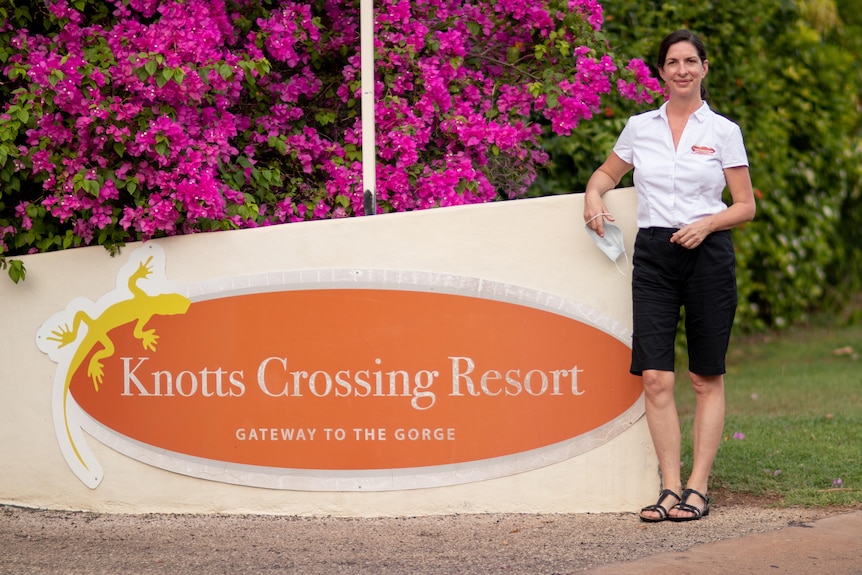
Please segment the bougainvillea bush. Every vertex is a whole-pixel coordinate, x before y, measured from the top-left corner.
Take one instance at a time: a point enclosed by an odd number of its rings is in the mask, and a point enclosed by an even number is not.
[[[359,1],[221,0],[0,0],[0,113],[0,253],[4,256],[97,244],[113,249],[128,241],[195,232],[362,215]],[[600,98],[612,92],[643,104],[661,95],[660,87],[641,60],[619,61],[602,38],[603,8],[593,0],[384,0],[375,2],[377,209],[382,213],[522,197],[547,157],[540,144],[543,126],[558,134],[569,134],[601,109]]]

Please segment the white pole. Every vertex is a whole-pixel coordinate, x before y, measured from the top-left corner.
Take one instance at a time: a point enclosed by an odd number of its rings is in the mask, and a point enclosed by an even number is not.
[[[361,89],[362,155],[364,211],[366,215],[375,215],[377,211],[376,200],[376,162],[375,117],[374,69],[374,19],[373,0],[361,0],[360,7],[360,21]]]

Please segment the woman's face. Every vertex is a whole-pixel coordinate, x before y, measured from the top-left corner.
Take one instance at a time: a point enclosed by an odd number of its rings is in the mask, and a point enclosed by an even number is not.
[[[701,83],[708,70],[708,60],[701,61],[695,46],[686,41],[680,41],[670,46],[664,64],[660,69],[660,76],[664,81],[672,98],[700,97],[700,89]]]

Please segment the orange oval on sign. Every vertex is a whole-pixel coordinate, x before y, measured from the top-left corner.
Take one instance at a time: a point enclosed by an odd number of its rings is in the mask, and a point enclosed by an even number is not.
[[[103,361],[104,379],[97,391],[83,361],[72,379],[70,391],[78,405],[108,431],[178,459],[243,470],[295,470],[352,477],[394,470],[453,470],[462,464],[518,457],[570,441],[608,424],[632,408],[641,393],[640,380],[628,373],[630,350],[622,341],[590,323],[534,305],[440,291],[331,286],[325,289],[287,289],[194,300],[184,314],[153,316],[145,325],[158,336],[154,351],[143,348],[137,324],[129,323],[109,332],[115,351]],[[453,478],[437,484],[457,483]]]

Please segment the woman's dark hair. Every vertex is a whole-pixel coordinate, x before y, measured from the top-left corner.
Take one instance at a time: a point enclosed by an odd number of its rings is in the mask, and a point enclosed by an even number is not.
[[[703,42],[697,35],[690,31],[682,29],[671,33],[665,37],[660,46],[658,56],[657,64],[659,69],[663,69],[667,56],[670,47],[675,44],[684,41],[689,43],[695,47],[695,48],[702,63],[707,60],[706,50]],[[703,83],[701,83],[700,90],[702,99],[707,101],[707,91]]]

